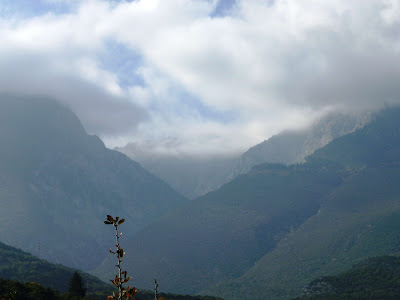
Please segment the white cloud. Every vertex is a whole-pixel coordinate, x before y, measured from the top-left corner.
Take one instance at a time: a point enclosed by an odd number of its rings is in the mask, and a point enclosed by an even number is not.
[[[167,146],[174,151],[199,152],[227,152],[243,150],[285,128],[303,126],[325,111],[336,108],[369,109],[378,107],[385,103],[399,103],[400,88],[396,80],[400,74],[399,0],[323,0],[236,1],[225,17],[212,17],[219,1],[177,0],[158,0],[116,1],[86,0],[74,3],[77,8],[63,14],[48,13],[29,19],[3,18],[0,23],[0,39],[4,42],[0,50],[0,90],[47,94],[67,102],[78,114],[87,128],[103,137],[111,146],[118,142],[154,140],[175,140]],[[102,60],[110,50],[106,45],[111,42],[121,44],[141,59],[130,72],[142,80],[126,86],[120,82],[119,71],[110,67],[105,68]]]

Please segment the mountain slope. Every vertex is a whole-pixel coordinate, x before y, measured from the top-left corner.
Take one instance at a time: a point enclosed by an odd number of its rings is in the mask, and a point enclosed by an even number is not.
[[[13,280],[17,280],[21,282],[35,282],[47,287],[60,291],[62,293],[67,293],[69,286],[69,282],[75,270],[59,265],[52,264],[46,261],[33,256],[30,254],[18,249],[6,245],[0,242],[0,278]],[[85,273],[80,273],[83,279],[88,293],[106,291],[112,291],[112,286],[101,281],[93,276]]]
[[[247,173],[253,166],[264,163],[281,163],[287,165],[304,162],[305,158],[329,143],[333,140],[344,135],[351,133],[367,124],[370,120],[369,114],[363,114],[357,115],[337,113],[331,113],[314,123],[308,128],[298,131],[285,131],[279,134],[273,136],[269,139],[251,148],[242,155],[235,164],[228,178],[234,178],[240,174]]]
[[[268,253],[241,277],[230,282],[205,290],[209,293],[215,293],[226,298],[239,299],[255,299],[254,294],[259,299],[285,299],[298,296],[305,284],[316,277],[341,272],[365,257],[391,254],[397,252],[400,247],[399,231],[400,221],[400,188],[397,181],[400,176],[400,130],[399,109],[392,109],[382,113],[371,123],[358,131],[334,141],[308,158],[306,165],[320,165],[328,167],[333,164],[349,174],[342,184],[325,197],[317,214],[311,217],[294,232],[281,240],[275,249]]]
[[[393,256],[384,256],[380,257],[375,257],[366,259],[355,265],[349,270],[337,275],[321,277],[313,281],[304,288],[302,297],[297,299],[307,300],[316,299],[336,300],[347,299],[363,299],[367,300],[380,299],[398,299],[400,288],[400,258]]]
[[[151,282],[151,278],[156,277],[172,291],[180,293],[195,293],[211,284],[239,276],[249,268],[267,252],[273,249],[280,240],[317,212],[324,196],[341,183],[345,175],[335,169],[333,165],[328,171],[318,166],[311,167],[302,165],[290,166],[268,164],[254,169],[250,173],[241,176],[217,190],[197,199],[181,208],[167,215],[134,236],[127,244],[126,249],[134,249],[134,255],[126,257],[125,263],[139,274],[138,284],[147,287],[146,283]],[[106,262],[94,272],[103,277],[112,262]]]
[[[288,233],[317,211],[319,207],[319,199],[342,180],[337,174],[326,174],[323,170],[311,171],[299,167],[294,171],[286,167],[270,165],[268,170],[255,171],[237,179],[218,190],[198,199],[167,215],[134,236],[126,244],[125,249],[132,249],[132,254],[126,257],[124,263],[138,275],[136,280],[140,286],[150,288],[149,284],[154,277],[165,285],[171,291],[179,293],[195,293],[215,282],[239,276],[266,252],[274,248],[277,242]],[[101,277],[107,275],[106,271],[114,262],[108,261],[94,273]],[[291,186],[286,189],[280,189],[285,183]]]
[[[228,299],[284,299],[297,296],[306,283],[319,275],[344,270],[357,260],[370,255],[380,255],[392,253],[398,246],[397,216],[400,212],[400,189],[397,183],[400,174],[399,161],[400,130],[399,109],[388,109],[367,126],[332,142],[309,157],[304,164],[288,166],[269,164],[259,165],[217,190],[197,199],[181,208],[172,212],[134,236],[127,244],[126,249],[134,249],[134,254],[127,257],[126,265],[140,275],[139,282],[143,285],[155,276],[172,291],[218,295]],[[103,274],[107,264],[98,269],[96,274]]]
[[[118,152],[107,149],[98,137],[87,135],[76,116],[68,109],[51,100],[36,98],[1,96],[0,101],[0,139],[3,143],[0,152],[0,240],[14,246],[21,248],[48,260],[79,268],[89,269],[99,264],[106,255],[105,249],[113,244],[112,236],[104,235],[102,221],[106,214],[123,215],[127,218],[126,234],[133,233],[171,209],[183,203],[185,199],[174,191],[166,184],[145,170],[137,163]]]

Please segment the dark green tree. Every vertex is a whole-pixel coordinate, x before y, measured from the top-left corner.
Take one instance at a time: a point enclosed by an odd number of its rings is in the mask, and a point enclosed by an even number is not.
[[[69,290],[68,295],[70,299],[77,299],[84,298],[86,294],[86,290],[84,287],[83,279],[79,273],[75,271],[73,274],[71,279],[69,283]]]

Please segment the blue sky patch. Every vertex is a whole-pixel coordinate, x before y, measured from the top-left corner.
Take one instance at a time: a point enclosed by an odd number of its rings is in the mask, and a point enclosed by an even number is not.
[[[214,11],[211,15],[211,17],[224,17],[228,15],[229,15],[230,12],[232,7],[235,5],[236,1],[234,0],[219,0],[216,8]]]
[[[120,43],[116,42],[112,40],[106,42],[107,48],[107,53],[100,58],[101,67],[106,70],[111,72],[117,75],[119,83],[122,88],[126,88],[131,86],[138,85],[144,86],[144,81],[142,77],[137,73],[138,68],[143,65],[143,61],[142,56]]]
[[[22,18],[30,18],[35,17],[49,13],[56,14],[64,14],[69,13],[74,10],[75,6],[72,2],[64,1],[54,1],[54,2],[42,0],[34,0],[36,1],[28,0],[1,0],[0,5],[0,16],[5,17],[14,16]]]

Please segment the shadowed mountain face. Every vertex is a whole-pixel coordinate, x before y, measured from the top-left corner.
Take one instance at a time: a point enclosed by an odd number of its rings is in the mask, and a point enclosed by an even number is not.
[[[125,264],[139,275],[135,280],[143,287],[155,276],[172,291],[210,294],[229,299],[285,299],[298,296],[306,283],[319,276],[349,268],[354,262],[367,256],[389,254],[400,250],[398,218],[400,214],[400,170],[399,166],[400,156],[400,109],[394,108],[380,113],[370,124],[350,134],[337,139],[307,158],[304,164],[288,166],[269,164],[259,165],[217,190],[195,200],[161,218],[158,222],[137,233],[127,244],[126,249],[134,249],[134,254],[126,257]],[[106,262],[98,269],[96,274],[102,274],[110,262]]]
[[[317,166],[330,171],[334,165],[339,170],[344,179],[341,184],[324,197],[318,213],[309,218],[295,231],[280,241],[275,248],[267,253],[251,268],[237,279],[217,285],[205,291],[215,293],[226,298],[239,299],[254,299],[255,292],[260,299],[286,299],[300,295],[302,289],[308,282],[317,277],[342,272],[355,263],[367,257],[397,253],[400,248],[399,232],[400,200],[400,187],[398,183],[400,176],[400,108],[387,110],[377,115],[375,120],[358,131],[335,140],[309,157],[306,164],[313,168]]]
[[[86,269],[93,268],[105,257],[106,251],[113,242],[112,234],[101,225],[106,214],[120,215],[126,217],[125,234],[133,233],[171,209],[183,203],[185,199],[174,191],[166,184],[145,170],[137,163],[118,152],[107,149],[98,137],[87,135],[77,117],[68,109],[51,100],[5,96],[1,96],[0,101],[0,199],[0,240],[23,249],[48,260]]]

